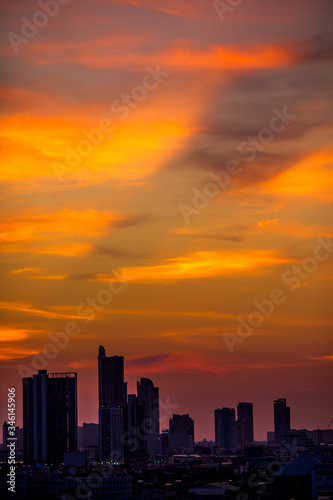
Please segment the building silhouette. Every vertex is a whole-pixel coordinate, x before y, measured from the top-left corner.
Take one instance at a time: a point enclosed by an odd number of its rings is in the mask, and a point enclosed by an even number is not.
[[[235,448],[236,442],[236,433],[235,410],[232,408],[224,408],[220,409],[215,409],[215,443],[216,447],[227,449]]]
[[[146,437],[145,414],[145,405],[139,403],[138,397],[134,394],[129,394],[128,397],[127,411],[125,415],[125,421],[124,426],[125,434],[125,438],[124,442],[126,454],[129,456],[136,453],[144,453],[146,450]]]
[[[183,453],[192,453],[194,448],[194,422],[192,418],[187,414],[181,415],[175,413],[171,419],[170,417],[169,424],[169,431],[168,440],[169,448],[178,452]]]
[[[311,437],[311,433],[305,429],[298,430],[292,429],[294,430],[285,431],[282,433],[281,440],[281,448],[294,455],[303,451],[307,451],[311,452],[315,446],[313,441]]]
[[[77,373],[55,373],[47,374],[47,370],[39,370],[38,374],[23,379],[23,438],[24,462],[46,461],[58,463],[63,462],[63,452],[75,452],[77,448]]]
[[[239,402],[237,408],[237,444],[242,447],[248,444],[253,442],[253,438],[254,434],[253,429],[253,404],[246,402]]]
[[[122,462],[124,458],[124,452],[123,437],[124,433],[123,426],[123,408],[114,406],[99,407],[99,453],[100,461],[105,462]]]
[[[267,441],[268,445],[269,445],[273,443],[275,443],[275,433],[272,431],[267,431]]]
[[[174,414],[172,418],[170,418],[169,423],[169,430],[170,434],[186,434],[192,436],[194,441],[194,422],[192,418],[190,418],[189,414],[180,415],[178,414]]]
[[[127,385],[124,381],[124,356],[106,356],[105,349],[103,346],[99,346],[98,365],[99,400],[99,407],[109,406],[120,406],[127,403]]]
[[[124,457],[124,445],[123,441],[124,429],[124,407],[127,403],[127,385],[124,381],[124,356],[106,356],[105,348],[100,345],[98,357],[98,375],[99,397],[99,452],[101,461],[107,461],[122,462]]]
[[[138,402],[144,405],[145,409],[145,430],[147,437],[153,435],[159,434],[159,388],[154,386],[153,382],[147,378],[141,378],[139,383],[137,381],[137,390]]]
[[[274,401],[274,422],[275,442],[279,444],[282,438],[282,433],[285,432],[290,431],[290,407],[287,407],[285,398],[281,398]]]
[[[81,445],[83,449],[87,446],[98,446],[99,440],[99,428],[98,424],[94,423],[83,423],[82,430]]]

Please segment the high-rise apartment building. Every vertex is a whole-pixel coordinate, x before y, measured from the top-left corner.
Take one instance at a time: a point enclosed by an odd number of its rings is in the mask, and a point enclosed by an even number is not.
[[[126,428],[124,444],[126,453],[130,456],[131,455],[138,452],[144,452],[146,448],[146,433],[145,410],[145,405],[139,402],[138,397],[134,394],[128,394],[128,403],[126,407],[125,423],[124,427]]]
[[[235,447],[236,443],[236,433],[235,410],[232,408],[224,408],[220,409],[215,409],[215,445],[222,448],[226,449],[230,449]]]
[[[99,408],[99,453],[100,461],[103,461],[121,463],[124,458],[124,441],[123,414],[123,407],[105,406]]]
[[[115,406],[120,406],[127,403],[127,386],[124,380],[124,356],[106,356],[105,349],[103,346],[99,346],[98,365],[99,400],[99,407],[108,405]]]
[[[168,440],[169,448],[179,453],[192,453],[194,445],[194,422],[192,418],[187,414],[182,415],[174,414],[171,420],[170,417],[169,424],[169,431]]]
[[[274,401],[274,425],[275,439],[276,443],[280,443],[282,438],[282,433],[290,431],[290,407],[287,407],[285,398],[281,398]]]
[[[147,378],[141,378],[139,383],[137,381],[137,389],[138,403],[145,405],[145,431],[147,436],[159,434],[159,388],[154,386],[153,382]]]
[[[246,402],[240,402],[237,407],[237,444],[240,446],[245,446],[245,445],[253,442],[253,438],[254,434],[253,429],[253,404]]]
[[[170,417],[169,424],[169,433],[172,434],[184,434],[191,435],[194,441],[194,422],[192,418],[187,414],[181,415],[177,414],[173,414],[172,420]]]
[[[127,401],[127,387],[124,381],[124,360],[123,356],[107,356],[104,347],[100,345],[98,357],[98,375],[99,397],[99,446],[100,460],[107,461],[122,462],[124,457],[124,407]]]
[[[55,373],[47,374],[47,370],[39,370],[38,374],[23,379],[23,444],[25,461],[43,461],[62,463],[64,452],[75,452],[77,448],[77,373]]]

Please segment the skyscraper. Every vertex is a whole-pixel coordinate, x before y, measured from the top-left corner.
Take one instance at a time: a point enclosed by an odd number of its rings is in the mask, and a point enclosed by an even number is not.
[[[169,430],[170,434],[184,434],[191,435],[194,441],[194,422],[192,418],[187,414],[182,415],[174,414],[171,420],[171,418],[170,417],[169,424]]]
[[[99,408],[99,455],[101,461],[122,462],[124,458],[124,449],[123,438],[124,434],[123,429],[123,407],[108,406]]]
[[[169,424],[169,434],[168,438],[169,444],[169,448],[177,451],[183,453],[192,453],[194,445],[194,422],[192,418],[187,414],[182,415],[174,414],[171,420],[170,417]]]
[[[281,443],[282,433],[285,432],[290,431],[290,407],[286,407],[286,399],[282,398],[274,400],[274,425],[275,439],[276,443]]]
[[[147,436],[159,434],[159,388],[154,386],[153,382],[147,378],[141,378],[139,383],[137,381],[137,387],[138,403],[145,405],[145,422],[146,434]]]
[[[62,462],[64,452],[74,452],[77,448],[77,373],[59,373],[47,374],[47,370],[39,370],[38,374],[23,379],[23,444],[25,461],[41,461]]]
[[[230,449],[235,447],[236,441],[236,434],[235,411],[233,408],[224,408],[220,409],[215,409],[215,443],[216,447],[220,447],[226,449]]]
[[[130,455],[137,452],[144,452],[146,445],[146,432],[145,409],[145,405],[139,402],[138,397],[134,394],[130,394],[128,397],[127,411],[125,420],[126,422],[126,432],[125,434],[126,438],[124,443],[126,450],[126,452]]]
[[[253,442],[253,404],[246,402],[240,402],[237,407],[237,444],[241,446]]]
[[[106,356],[105,349],[103,346],[99,346],[98,365],[99,396],[99,407],[109,405],[121,406],[122,404],[126,404],[127,396],[127,390],[126,383],[124,383],[124,356]]]
[[[106,356],[105,347],[99,346],[98,363],[99,404],[99,442],[100,460],[122,462],[124,454],[123,445],[124,423],[123,419],[124,415],[122,406],[126,405],[127,395],[127,387],[124,381],[124,356]]]
[[[48,452],[50,457],[55,457],[58,461],[62,462],[63,458],[63,452],[73,452],[77,450],[77,378],[76,373],[51,373],[48,377],[49,416],[48,421],[49,428],[48,431]]]

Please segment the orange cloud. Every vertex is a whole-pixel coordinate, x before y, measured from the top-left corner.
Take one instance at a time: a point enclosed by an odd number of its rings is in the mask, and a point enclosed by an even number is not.
[[[19,345],[21,341],[23,341],[29,338],[29,336],[36,334],[39,331],[33,330],[12,328],[4,326],[0,328],[0,342],[6,344],[8,343],[10,345],[1,345],[0,360],[8,360],[27,357],[37,353],[36,351]]]
[[[29,357],[35,354],[37,354],[37,351],[22,347],[10,346],[2,346],[0,355],[0,359],[4,361],[7,360],[22,358]]]
[[[126,53],[121,57],[115,53],[110,55],[110,54],[91,52],[84,52],[75,60],[86,66],[92,68],[99,68],[135,66],[153,65],[160,64],[162,68],[176,68],[184,71],[192,69],[197,69],[218,70],[222,69],[227,70],[271,68],[279,67],[291,64],[297,61],[297,56],[289,49],[276,46],[271,46],[264,48],[260,46],[254,46],[250,48],[239,47],[235,46],[223,47],[219,45],[212,45],[206,50],[201,51],[189,48],[171,48],[157,54]]]
[[[41,271],[41,268],[21,268],[23,269],[19,269],[11,271],[11,274],[15,274],[30,273],[37,273]]]
[[[288,235],[293,237],[297,237],[304,238],[304,234],[308,238],[315,238],[321,235],[330,234],[332,228],[329,224],[325,225],[323,224],[311,225],[307,223],[308,221],[303,222],[299,220],[295,220],[288,223],[270,224],[265,225],[265,233],[281,235]]]
[[[28,330],[20,329],[13,329],[4,327],[0,327],[0,342],[14,342],[19,341],[28,337]]]
[[[43,276],[35,276],[31,277],[31,279],[46,280],[54,280],[58,281],[59,280],[63,280],[67,279],[67,276],[65,275],[47,275]]]
[[[12,302],[0,301],[0,309],[8,310],[11,311],[15,311],[19,313],[29,314],[30,315],[52,319],[80,319],[78,316],[67,314],[58,313],[40,309],[34,309],[30,304],[24,303]]]
[[[96,368],[96,364],[95,360],[80,360],[82,361],[71,362],[68,366],[73,369],[80,370],[86,368]]]
[[[274,252],[266,251],[251,251],[240,253],[225,251],[207,251],[197,252],[184,256],[164,260],[162,264],[147,266],[126,268],[122,269],[122,277],[125,281],[145,283],[154,282],[163,282],[187,279],[194,279],[223,276],[227,274],[242,272],[250,272],[264,267],[277,265],[290,262],[290,259],[276,256]],[[97,274],[97,281],[111,281],[114,277],[103,274]]]
[[[34,251],[39,254],[49,254],[72,257],[79,257],[87,254],[92,250],[92,246],[88,244],[73,243],[71,244],[62,244],[50,246],[45,247],[41,249],[35,249]],[[63,277],[59,279],[66,279]]]
[[[167,316],[192,317],[212,319],[225,319],[234,319],[238,316],[234,315],[225,313],[221,313],[214,311],[172,311],[150,310],[145,309],[137,310],[125,309],[121,310],[109,309],[105,309],[103,313],[112,315],[116,314],[123,315],[148,316]],[[99,279],[99,281],[104,281],[103,279]]]
[[[324,361],[333,361],[333,355],[323,355],[321,356],[304,356],[305,358],[313,360]]]
[[[28,116],[3,117],[0,126],[0,135],[4,144],[2,155],[4,168],[1,169],[1,180],[15,179],[34,176],[47,175],[55,176],[51,166],[51,159],[54,157],[59,146],[59,137],[66,137],[70,142],[72,131],[75,130],[75,121],[68,119],[66,120],[55,117],[49,118],[33,118]],[[49,157],[49,162],[45,162],[45,157]]]
[[[294,167],[282,173],[264,185],[264,192],[269,193],[276,193],[288,195],[293,195],[314,197],[331,199],[333,186],[333,171],[331,166],[333,161],[333,153],[328,151],[321,151],[310,155],[299,163]]]
[[[262,227],[262,226],[276,222],[277,222],[281,219],[276,218],[276,219],[265,220],[261,221],[258,222],[258,228]]]
[[[193,132],[186,124],[187,119],[183,117],[178,121],[169,121],[167,118],[158,120],[150,115],[147,109],[147,114],[143,112],[139,123],[134,117],[126,122],[117,127],[110,137],[105,140],[89,159],[89,168],[93,171],[105,171],[106,178],[120,178],[128,180],[139,178],[145,178],[160,168],[161,164],[165,162],[181,145],[185,138],[189,137]],[[159,108],[163,114],[163,109]]]
[[[3,243],[3,251],[24,252],[33,250],[42,254],[55,254],[67,256],[79,256],[88,253],[91,249],[91,245],[84,243],[72,243],[68,242],[45,246],[45,241],[57,239],[62,241],[66,238],[71,238],[78,236],[96,236],[105,234],[107,228],[123,217],[110,212],[99,212],[93,209],[82,211],[66,209],[61,212],[54,213],[14,216],[8,217],[2,225],[2,231],[0,236]],[[27,267],[26,270],[32,270]],[[24,270],[16,272],[25,272]]]
[[[250,46],[240,43],[226,45],[210,44],[204,49],[198,49],[191,46],[191,38],[174,40],[175,46],[163,48],[159,51],[146,50],[150,34],[144,34],[125,35],[115,31],[111,36],[103,34],[92,38],[81,37],[82,39],[69,42],[65,39],[40,43],[37,38],[27,52],[33,60],[35,65],[42,65],[56,63],[68,63],[81,64],[92,69],[119,68],[127,68],[132,71],[141,70],[148,65],[154,66],[159,65],[163,68],[172,68],[184,71],[200,69],[231,71],[241,69],[247,70],[263,68],[273,68],[286,66],[301,60],[302,56],[295,47],[288,45],[259,45],[253,42]],[[173,6],[155,5],[154,10],[162,11],[172,15],[196,17],[202,18],[206,11],[206,5],[196,13],[193,1],[185,13],[182,5],[178,3]],[[214,15],[213,7],[211,13]]]
[[[59,171],[62,178],[88,178],[96,182],[96,172],[99,172],[99,181],[111,178],[125,179],[129,181],[144,178],[157,170],[181,145],[186,138],[194,133],[189,124],[189,118],[187,111],[176,121],[171,117],[172,113],[170,107],[174,110],[175,102],[168,104],[168,99],[159,102],[157,109],[152,107],[152,103],[145,103],[144,109],[137,109],[119,125],[119,116],[111,110],[98,113],[87,105],[87,117],[83,124],[81,116],[68,115],[66,119],[57,117],[58,110],[50,108],[56,115],[48,118],[39,117],[19,116],[4,118],[0,127],[0,135],[4,143],[2,155],[3,167],[0,174],[0,180],[14,180],[35,177],[50,177],[59,183],[57,175]],[[83,132],[99,128],[99,122],[104,119],[114,122],[114,130],[104,134],[101,143],[90,147],[91,151],[86,157],[79,154],[78,144],[84,140],[87,144],[87,137]],[[69,166],[66,158],[76,162],[77,166]],[[188,111],[193,115],[193,110]]]
[[[31,216],[27,215],[12,217],[8,217],[2,226],[6,235],[6,239],[12,241],[19,241],[33,237],[57,233],[61,234],[66,233],[72,234],[97,235],[104,233],[102,228],[110,226],[112,222],[120,219],[121,217],[116,217],[113,213],[107,212],[102,213],[92,209],[83,211],[66,209],[61,212],[37,215],[37,214]]]

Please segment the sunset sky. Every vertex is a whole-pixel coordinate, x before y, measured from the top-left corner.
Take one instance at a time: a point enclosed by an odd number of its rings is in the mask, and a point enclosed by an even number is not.
[[[78,377],[79,422],[97,422],[97,356],[100,343],[109,355],[124,355],[128,392],[134,394],[139,377],[149,377],[160,388],[162,428],[167,428],[171,413],[188,413],[195,421],[195,439],[214,439],[213,410],[219,407],[235,407],[240,400],[254,402],[255,439],[265,439],[267,430],[273,430],[273,398],[286,397],[291,409],[291,428],[326,428],[333,414],[329,388],[332,378],[332,306],[333,251],[328,242],[332,229],[333,147],[333,5],[331,0],[265,0],[242,0],[222,14],[222,8],[206,0],[59,0],[52,15],[41,14],[41,3],[28,0],[3,0],[1,37],[2,81],[1,129],[2,265],[0,354],[1,364],[0,424],[6,419],[7,387],[17,387],[17,425],[22,425],[21,384],[22,367],[35,374],[37,356],[49,344],[74,321],[81,332],[67,339],[68,345],[40,366],[50,372],[77,371]],[[256,309],[255,303],[266,302],[277,288],[283,298],[246,339],[238,337],[237,330]],[[238,339],[230,353],[226,339]]]

